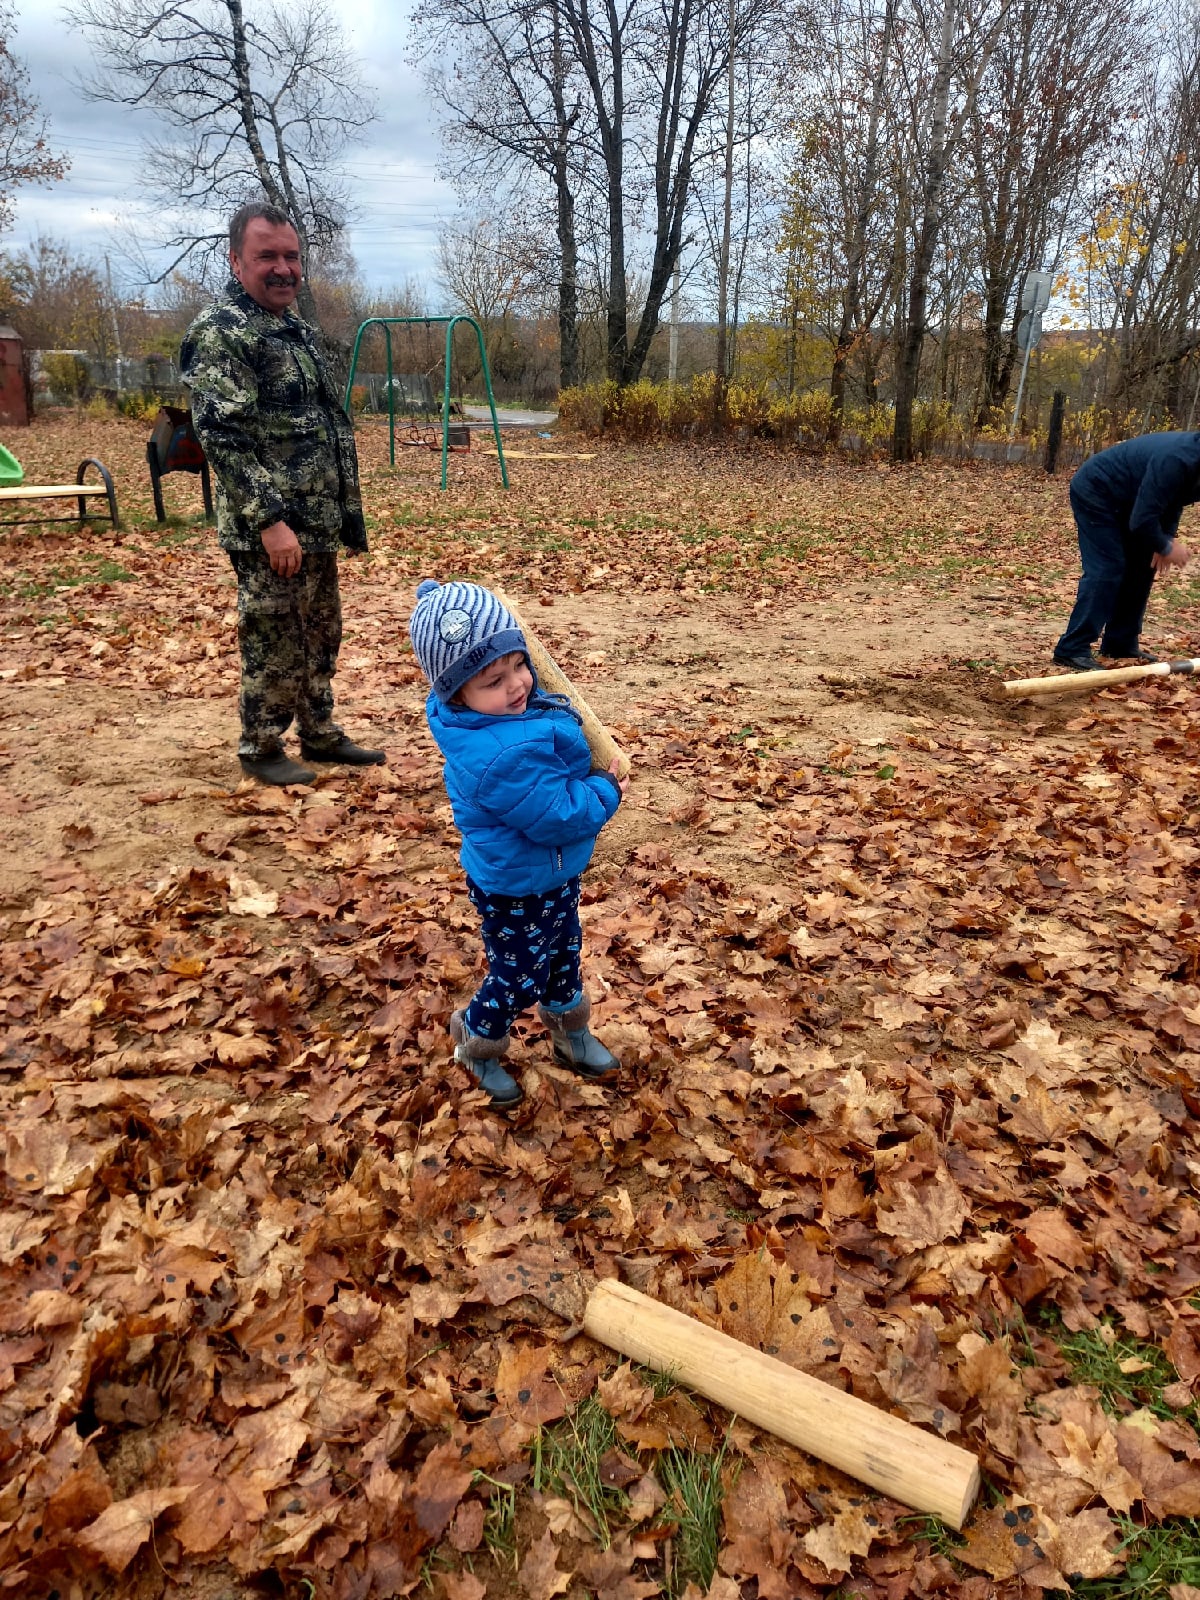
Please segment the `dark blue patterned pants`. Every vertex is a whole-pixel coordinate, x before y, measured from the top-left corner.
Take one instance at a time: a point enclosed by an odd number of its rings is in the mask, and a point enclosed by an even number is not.
[[[516,1017],[539,1002],[554,1010],[567,1009],[581,997],[581,930],[578,912],[581,880],[577,875],[559,888],[544,895],[513,897],[487,893],[468,879],[468,894],[479,915],[488,974],[465,1010],[464,1022],[471,1033],[493,1040],[505,1037]]]

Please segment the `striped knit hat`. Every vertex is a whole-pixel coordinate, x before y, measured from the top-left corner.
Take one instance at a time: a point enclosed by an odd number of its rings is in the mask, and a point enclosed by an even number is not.
[[[468,680],[498,659],[513,652],[527,652],[526,641],[514,617],[492,592],[472,583],[457,581],[442,585],[428,578],[417,585],[417,604],[408,622],[413,651],[437,698],[448,703]]]

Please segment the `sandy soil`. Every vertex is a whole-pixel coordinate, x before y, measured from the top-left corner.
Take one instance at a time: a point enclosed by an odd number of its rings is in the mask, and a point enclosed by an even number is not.
[[[1004,700],[999,690],[1000,665],[1048,654],[1051,623],[1012,614],[1011,598],[982,591],[970,602],[979,615],[973,621],[963,597],[935,607],[913,586],[878,591],[857,587],[834,602],[779,606],[724,596],[685,604],[666,596],[632,601],[567,596],[546,609],[522,600],[528,616],[602,717],[630,740],[663,722],[701,727],[710,715],[744,724],[748,738],[795,752],[798,765],[820,763],[838,745],[897,747],[912,730],[950,725],[1021,735],[1062,731],[1079,702],[1035,708]],[[236,723],[231,635],[230,695],[195,699],[44,677],[0,684],[0,901],[11,908],[36,896],[49,866],[71,855],[101,881],[152,884],[169,871],[211,858],[214,829],[231,838],[228,806],[242,779],[234,754]],[[407,749],[427,749],[416,682],[389,699],[390,714],[356,705],[356,671],[373,647],[401,659],[400,630],[391,644],[348,637],[339,684],[339,714],[356,736],[379,740],[394,758]],[[634,844],[672,832],[671,816],[695,798],[681,778],[643,767],[602,853],[615,858]],[[752,802],[722,806],[720,828],[710,842],[715,857],[754,878],[760,867]],[[282,888],[293,864],[257,847],[253,826],[243,827],[236,845],[252,859],[257,878]],[[360,780],[334,769],[318,780],[319,799]]]

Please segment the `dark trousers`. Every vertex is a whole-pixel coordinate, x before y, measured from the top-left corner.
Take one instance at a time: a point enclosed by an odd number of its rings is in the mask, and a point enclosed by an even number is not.
[[[1144,616],[1155,574],[1151,562],[1153,549],[1146,541],[1135,539],[1119,517],[1078,495],[1072,487],[1071,503],[1076,525],[1083,571],[1074,608],[1066,629],[1055,647],[1056,655],[1082,654],[1100,638],[1102,653],[1115,658],[1136,655]]]
[[[580,955],[582,938],[578,910],[581,880],[577,875],[559,888],[544,895],[517,897],[489,894],[468,879],[468,893],[479,914],[488,975],[465,1009],[464,1022],[471,1033],[494,1040],[506,1037],[515,1018],[539,1002],[551,1007],[566,1007],[582,994]]]
[[[305,744],[333,746],[342,733],[333,720],[333,680],[341,640],[342,626],[336,553],[305,553],[299,573],[286,579],[273,572],[265,549],[228,552],[238,581],[238,635],[241,661],[239,757],[267,759],[282,752],[282,737],[294,719]]]

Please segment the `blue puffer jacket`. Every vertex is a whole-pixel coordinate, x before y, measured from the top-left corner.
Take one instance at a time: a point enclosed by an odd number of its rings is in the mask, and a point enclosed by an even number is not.
[[[425,708],[430,729],[445,759],[444,781],[463,843],[460,858],[467,876],[487,892],[515,897],[550,892],[587,868],[597,834],[618,809],[621,795],[614,777],[591,771],[591,755],[577,716],[565,702],[535,688],[524,713],[488,715],[429,697]]]

